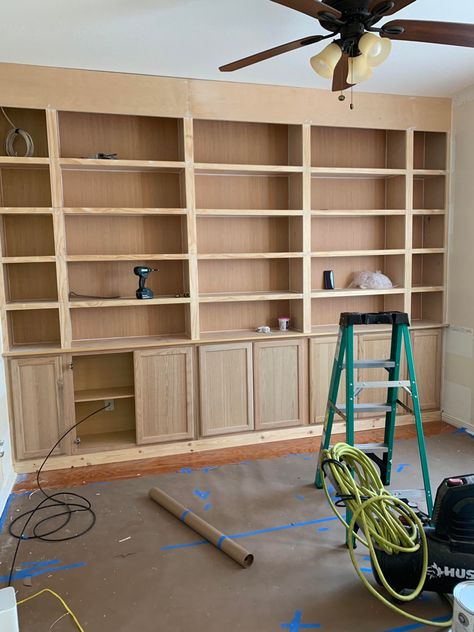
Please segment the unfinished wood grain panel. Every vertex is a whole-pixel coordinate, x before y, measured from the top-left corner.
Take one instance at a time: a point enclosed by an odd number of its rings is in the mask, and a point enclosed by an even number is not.
[[[9,334],[11,346],[32,345],[42,345],[55,344],[60,345],[60,340],[59,313],[57,309],[32,309],[30,310],[25,310],[9,312],[8,316]]]
[[[201,303],[200,308],[201,332],[218,332],[250,330],[254,331],[258,326],[267,325],[273,328],[278,328],[278,316],[287,316],[290,312],[290,301],[278,301],[233,302],[231,303]]]
[[[252,253],[277,252],[290,252],[289,227],[289,218],[285,217],[197,217],[198,252],[201,254],[210,253]]]
[[[0,169],[1,186],[1,195],[0,202],[2,207],[51,207],[51,193],[49,173],[48,168],[30,167],[28,168],[4,168]]]
[[[8,302],[15,301],[32,301],[36,300],[47,301],[58,301],[56,273],[56,268],[55,263],[36,263],[28,263],[8,264],[4,266],[6,298]]]
[[[63,170],[64,207],[115,207],[140,208],[184,208],[186,204],[182,191],[181,179],[183,174],[177,172],[170,172],[148,171],[144,172],[130,171],[113,171],[71,170]]]
[[[77,355],[73,356],[73,369],[74,391],[77,396],[82,392],[96,389],[105,391],[112,388],[129,387],[133,388],[134,381],[133,370],[133,355],[131,351],[127,353],[121,353],[94,355]]]
[[[405,249],[405,217],[401,216],[392,217],[382,216],[375,216],[371,217],[363,216],[361,217],[313,217],[311,225],[311,248],[312,252],[324,251],[367,250],[392,249]]]
[[[442,286],[444,282],[444,254],[415,254],[412,258],[412,287],[437,286]]]
[[[12,404],[15,428],[16,457],[21,459],[45,456],[54,444],[65,430],[64,399],[64,381],[62,361],[60,356],[12,359],[10,363]],[[65,454],[68,450],[68,441],[64,440],[56,449],[55,454]]]
[[[386,309],[396,309],[403,312],[403,294],[398,295],[389,295],[334,297],[312,299],[312,322],[313,326],[326,325],[335,324],[339,322],[340,313],[346,311],[353,312],[370,312],[383,311]]]
[[[311,265],[312,275],[312,291],[324,289],[323,274],[324,270],[334,270],[335,284],[336,289],[348,288],[354,278],[354,273],[365,271],[380,271],[389,277],[395,287],[403,287],[404,283],[404,256],[400,255],[380,256],[325,257],[313,257]]]
[[[252,342],[241,342],[232,344],[216,345],[199,346],[200,423],[200,435],[205,436],[219,435],[252,430],[254,426],[253,391]]]
[[[106,215],[80,216],[72,215],[66,217],[66,247],[68,255],[89,255],[164,254],[177,254],[186,252],[186,240],[185,236],[186,219],[180,216],[112,216]]]
[[[337,341],[337,336],[328,336],[309,339],[310,365],[310,423],[315,424],[322,424],[324,421],[334,359]],[[337,404],[345,404],[345,372],[343,372],[341,378],[337,400]],[[340,421],[342,419],[335,413],[335,419]],[[355,349],[355,355],[357,355],[357,349]]]
[[[46,256],[55,254],[52,215],[25,215],[4,215],[2,218],[3,232],[3,255],[7,257],[32,256]]]
[[[199,261],[198,269],[199,275],[199,285],[200,293],[255,292],[289,291],[289,260],[281,259],[260,259],[258,260],[227,260],[217,261],[209,260]]]
[[[306,396],[307,392],[307,370],[306,341],[298,340],[288,340],[284,341],[254,342],[254,385],[255,407],[255,429],[262,429],[307,424]]]
[[[414,169],[442,170],[446,169],[447,161],[447,133],[414,131]]]
[[[413,218],[413,248],[443,248],[445,244],[444,236],[445,226],[445,218],[441,215],[415,215]]]
[[[436,330],[416,331],[412,331],[411,336],[416,375],[417,379],[420,402],[420,406],[422,410],[438,410],[440,406],[440,381],[441,375],[440,371],[442,346],[442,331]]]
[[[405,209],[405,179],[402,175],[388,178],[354,177],[350,178],[344,177],[333,177],[327,178],[313,176],[311,186],[312,210],[356,210]]]
[[[118,159],[133,160],[152,160],[175,161],[183,160],[183,145],[182,130],[179,119],[173,118],[167,118],[140,116],[70,112],[59,112],[61,157],[70,158],[84,158],[91,157],[99,153],[116,153]]]
[[[33,157],[48,157],[48,151],[45,112],[44,110],[21,108],[4,108],[7,116],[9,117],[16,128],[21,128],[27,131],[31,135],[34,145]],[[0,120],[0,138],[4,139],[11,128],[10,124],[1,113]],[[22,139],[18,138],[15,142],[14,148],[18,155],[22,157],[26,148]],[[0,155],[6,155],[5,146],[3,142],[0,146]]]
[[[199,163],[274,165],[301,165],[301,152],[298,153],[297,126],[278,125],[265,123],[250,123],[226,121],[194,120],[194,127],[195,161]],[[298,146],[301,151],[301,139]]]
[[[300,179],[300,173],[290,176],[280,175],[276,176],[270,175],[219,175],[199,173],[195,176],[196,192],[196,209],[238,209],[299,210],[302,206],[301,201],[290,197],[290,181]]]
[[[348,167],[371,168],[405,168],[405,133],[401,131],[389,131],[377,129],[363,129],[339,127],[330,127],[316,126],[311,128],[311,166],[316,167]]]
[[[440,210],[446,210],[446,180],[445,176],[425,176],[423,177],[415,177],[413,183],[413,209]]]
[[[160,350],[140,351],[134,352],[137,441],[140,444],[175,440],[191,439],[194,434],[194,407],[193,350],[190,346]]]
[[[71,310],[72,335],[74,340],[87,340],[151,336],[163,336],[177,334],[182,334],[185,338],[185,310],[187,306],[179,304],[177,305],[153,305],[147,306],[78,308]]]

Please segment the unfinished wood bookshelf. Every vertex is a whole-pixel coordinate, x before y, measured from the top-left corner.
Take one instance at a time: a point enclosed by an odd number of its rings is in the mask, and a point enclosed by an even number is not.
[[[259,428],[263,437],[274,428],[298,426],[301,437],[321,421],[320,385],[326,383],[340,311],[402,310],[411,314],[412,333],[432,331],[436,337],[445,323],[446,244],[449,180],[450,117],[433,110],[433,101],[420,99],[414,108],[391,107],[386,99],[387,114],[375,123],[362,110],[335,118],[333,101],[315,121],[303,92],[280,89],[285,109],[267,111],[256,87],[243,87],[251,98],[236,109],[228,83],[212,107],[205,101],[205,84],[188,82],[190,93],[183,99],[177,80],[169,80],[174,97],[163,91],[143,107],[126,95],[123,108],[86,98],[76,109],[59,98],[48,109],[7,101],[7,114],[34,137],[35,150],[33,158],[0,156],[1,310],[4,348],[19,390],[29,391],[24,361],[55,356],[60,364],[49,364],[44,388],[56,389],[65,422],[72,424],[111,399],[115,408],[92,417],[61,448],[70,463],[110,459],[114,450],[138,459],[137,444],[188,441],[190,446],[207,436],[238,435]],[[376,290],[349,287],[355,272],[380,269],[395,284],[392,289]],[[132,270],[137,264],[159,269],[147,280],[155,298],[145,301],[134,297],[138,281]],[[263,399],[276,392],[298,403],[291,414],[279,418],[276,410],[261,411]],[[150,420],[150,406],[141,379],[153,380],[162,400],[157,420]],[[16,393],[13,408],[19,438],[24,437],[25,414],[21,403],[29,394]],[[234,415],[221,395],[212,400],[212,384],[221,383],[232,401],[246,402]],[[17,459],[33,459],[44,451],[43,444],[25,449],[18,440]],[[273,361],[274,356],[289,378],[284,394]],[[335,290],[323,289],[323,271],[334,270]],[[278,332],[278,317],[290,317],[290,331]],[[425,354],[432,339],[428,336],[418,343],[419,354]],[[270,325],[272,334],[257,334],[256,327]],[[437,408],[431,392],[424,408]],[[0,120],[0,137],[9,129],[4,119]],[[42,371],[41,361],[30,370]],[[382,347],[387,333],[379,333]]]

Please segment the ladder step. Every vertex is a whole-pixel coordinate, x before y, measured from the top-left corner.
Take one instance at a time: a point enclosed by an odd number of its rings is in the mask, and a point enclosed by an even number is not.
[[[388,447],[383,443],[369,443],[367,444],[356,444],[353,446],[359,449],[365,453],[384,453],[388,451]]]
[[[375,412],[379,411],[382,412],[386,412],[391,411],[391,406],[386,404],[370,403],[355,403],[354,406],[354,412]],[[337,409],[344,413],[346,412],[346,404],[336,404]]]
[[[410,380],[400,380],[396,381],[386,380],[384,381],[364,381],[355,383],[355,388],[378,388],[401,387],[410,387],[411,385]]]
[[[374,360],[368,359],[370,360],[355,360],[353,363],[354,368],[395,368],[395,361],[391,360]],[[346,368],[346,363],[344,363],[342,368]]]

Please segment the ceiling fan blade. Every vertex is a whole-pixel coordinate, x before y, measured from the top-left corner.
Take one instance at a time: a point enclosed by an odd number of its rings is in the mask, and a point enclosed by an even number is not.
[[[416,1],[417,0],[392,0],[391,3],[386,0],[372,0],[369,6],[369,10],[371,13],[376,12],[378,8],[382,9],[382,5],[393,4],[393,6],[385,11],[382,11],[381,15],[391,15],[397,12]]]
[[[275,47],[246,57],[222,66],[218,69],[223,72],[229,72],[234,71],[284,53],[312,44],[316,43],[328,36],[317,35],[303,38]]]
[[[272,1],[310,16],[319,19],[320,15],[326,13],[332,15],[336,18],[341,18],[342,14],[340,11],[318,0],[270,0]]]
[[[334,70],[332,88],[332,92],[338,92],[350,88],[352,84],[347,84],[347,79],[349,63],[349,54],[343,54],[341,58],[337,64]]]
[[[394,40],[402,40],[468,47],[474,47],[474,24],[408,20],[394,20],[382,26],[382,35]],[[396,32],[397,29],[403,29],[403,32]]]

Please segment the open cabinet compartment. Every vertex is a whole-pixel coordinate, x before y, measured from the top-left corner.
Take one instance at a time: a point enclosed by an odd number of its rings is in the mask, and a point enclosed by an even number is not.
[[[7,320],[10,345],[13,348],[29,345],[34,346],[60,346],[60,342],[61,338],[60,334],[59,309],[32,309],[7,312]]]
[[[303,250],[302,246],[303,230],[301,217],[223,217],[210,217],[197,217],[197,246],[199,254],[210,254],[299,252]]]
[[[424,248],[443,248],[445,240],[445,219],[443,215],[413,215],[413,248],[417,249]]]
[[[13,124],[13,129],[20,128],[29,133],[32,138],[34,146],[33,157],[48,157],[48,151],[46,117],[45,110],[21,108],[13,108],[3,106],[5,113]],[[12,126],[4,114],[0,110],[0,138],[3,140],[12,128]],[[20,137],[15,141],[14,148],[19,157],[23,156],[25,148],[24,142]],[[6,157],[5,142],[0,143],[0,155]]]
[[[446,170],[447,166],[447,134],[443,132],[434,132],[414,131],[414,169],[419,170]]]
[[[201,295],[211,294],[244,293],[293,292],[302,292],[302,265],[301,260],[291,259],[228,259],[224,260],[200,260],[198,266],[199,290]]]
[[[74,402],[80,402],[134,398],[134,377],[133,356],[132,352],[92,355],[73,355]]]
[[[431,323],[442,324],[444,320],[443,292],[439,291],[440,292],[412,292],[411,303],[411,320],[412,324],[416,324],[422,321]]]
[[[413,189],[413,208],[423,210],[446,210],[446,177],[442,175],[432,176],[421,176],[414,176]]]
[[[205,335],[215,333],[222,334],[226,332],[233,333],[241,332],[246,333],[255,332],[257,327],[266,325],[278,330],[278,317],[290,317],[290,330],[297,331],[302,331],[303,325],[303,300],[280,300],[270,301],[263,301],[208,303],[200,303],[200,319],[201,333]],[[264,339],[265,334],[261,334]]]
[[[112,411],[102,410],[95,414],[81,424],[75,431],[75,453],[85,452],[116,449],[136,444],[135,406],[133,398],[121,398],[117,399],[110,397],[114,402],[114,407]],[[88,415],[105,405],[104,400],[98,401],[75,402],[75,409],[76,423]]]
[[[316,211],[333,210],[402,210],[406,208],[405,189],[405,176],[392,176],[388,177],[378,176],[333,176],[313,174],[311,182],[311,191],[312,209]]]
[[[61,158],[91,158],[100,153],[117,153],[117,159],[126,160],[179,161],[183,160],[184,145],[181,119],[130,115],[70,112],[59,112],[59,122]]]
[[[153,216],[136,214],[124,216],[98,215],[90,215],[86,216],[72,215],[66,216],[66,246],[68,255],[122,255],[183,254],[187,252],[187,240],[186,217],[178,215],[157,215]]]
[[[196,171],[195,182],[196,208],[200,209],[273,210],[302,210],[302,174],[293,174],[289,175],[281,174],[274,175],[258,173],[252,174],[224,174],[201,171]]]
[[[412,260],[412,287],[437,286],[442,286],[444,281],[444,254],[414,254]]]
[[[5,293],[7,303],[33,301],[58,301],[56,270],[55,262],[25,263],[12,263],[4,265]]]
[[[324,289],[323,280],[323,272],[326,270],[334,270],[335,289],[341,289],[348,288],[353,279],[355,273],[365,271],[369,271],[374,272],[379,271],[389,277],[395,287],[400,288],[404,286],[404,272],[405,266],[404,259],[404,255],[389,255],[387,256],[379,255],[366,256],[336,257],[313,257],[311,265],[312,291],[319,291]],[[360,288],[354,288],[354,292],[360,291]],[[334,290],[327,290],[329,294]]]
[[[196,163],[239,164],[297,166],[302,166],[302,127],[297,125],[244,122],[201,120],[194,120],[194,159]]]
[[[406,165],[406,132],[393,130],[314,126],[311,129],[311,167],[351,168],[404,169]]]
[[[11,215],[2,215],[2,248],[4,257],[54,256],[55,252],[53,223],[51,214],[27,214]]]
[[[154,293],[155,298],[166,297],[175,297],[189,292],[189,281],[188,262],[179,260],[165,260],[159,261],[145,259],[141,261],[112,261],[98,262],[92,261],[68,262],[68,270],[70,297],[71,301],[92,299],[121,298],[135,298],[139,279],[133,272],[134,266],[143,266],[158,270],[149,275],[146,284]]]
[[[182,339],[189,338],[187,331],[189,320],[189,305],[185,304],[149,305],[144,300],[142,305],[136,305],[117,307],[78,307],[71,310],[72,337],[74,341],[101,340],[108,340],[118,338],[165,338]]]
[[[368,250],[405,249],[405,216],[375,216],[335,217],[313,216],[311,224],[311,252],[349,251]]]
[[[114,170],[112,160],[110,169],[97,170],[93,169],[65,168],[62,172],[64,206],[75,208],[161,208],[180,209],[186,207],[184,183],[184,169],[166,170],[162,169],[148,170]]]
[[[50,175],[48,167],[44,167],[36,165],[24,167],[2,167],[0,170],[0,206],[5,207],[33,207],[37,208],[42,207],[47,208],[52,206],[51,197]]]
[[[404,294],[391,294],[389,295],[374,295],[368,296],[312,298],[312,326],[316,328],[320,326],[332,325],[336,329],[338,326],[341,312],[375,312],[393,310],[404,311]]]

